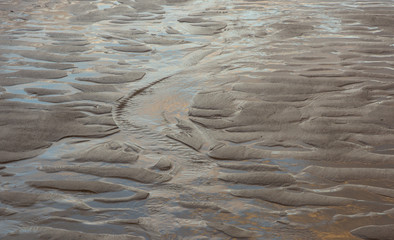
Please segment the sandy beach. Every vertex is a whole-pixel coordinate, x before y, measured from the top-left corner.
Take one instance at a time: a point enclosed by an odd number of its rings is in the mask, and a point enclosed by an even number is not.
[[[347,240],[368,239],[393,240],[394,230],[394,2],[390,0],[330,0],[278,1],[232,0],[117,0],[4,0],[0,5],[0,239],[77,239],[90,240],[157,239],[266,239],[291,240],[302,239]]]

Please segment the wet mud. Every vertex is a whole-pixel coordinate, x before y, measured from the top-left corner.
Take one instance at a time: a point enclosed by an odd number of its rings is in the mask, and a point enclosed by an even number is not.
[[[365,1],[358,0],[328,1],[307,0],[266,1],[132,0],[106,1],[14,0],[0,3],[0,239],[352,239],[392,239],[394,226],[394,6],[391,0]]]

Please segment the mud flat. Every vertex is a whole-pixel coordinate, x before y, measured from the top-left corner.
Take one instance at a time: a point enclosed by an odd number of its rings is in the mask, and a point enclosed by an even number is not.
[[[0,239],[360,239],[392,239],[394,226],[394,7],[391,1],[316,1],[243,1],[154,0],[92,1],[16,1],[0,2],[0,218]]]

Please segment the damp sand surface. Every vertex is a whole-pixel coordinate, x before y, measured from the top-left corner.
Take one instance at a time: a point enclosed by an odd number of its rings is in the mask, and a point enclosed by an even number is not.
[[[353,0],[336,1],[296,0],[274,1],[170,0],[76,1],[23,1],[17,0],[0,2],[0,239],[333,239],[392,239],[394,226],[394,5],[390,0],[365,1]]]

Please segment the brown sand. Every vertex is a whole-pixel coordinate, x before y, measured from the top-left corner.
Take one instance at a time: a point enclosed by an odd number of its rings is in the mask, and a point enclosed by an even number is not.
[[[394,226],[394,100],[394,8],[391,0],[363,1],[294,0],[276,1],[203,1],[185,0],[59,1],[55,0],[29,1],[16,0],[0,2],[0,239],[223,239],[238,238],[261,239],[392,239]]]

